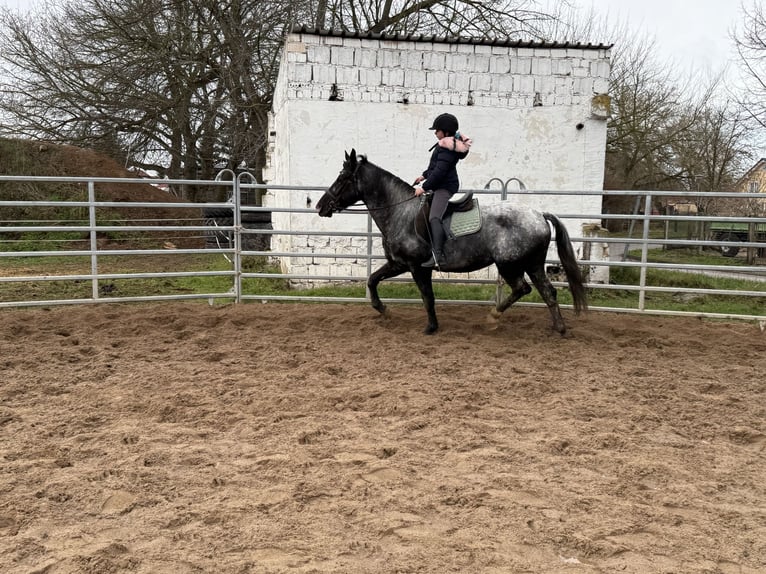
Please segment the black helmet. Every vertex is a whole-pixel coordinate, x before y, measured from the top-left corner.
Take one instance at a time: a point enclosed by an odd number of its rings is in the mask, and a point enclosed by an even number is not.
[[[443,113],[436,117],[432,126],[428,129],[433,130],[440,130],[444,132],[448,135],[453,135],[458,131],[459,127],[458,120],[454,115],[447,113]]]

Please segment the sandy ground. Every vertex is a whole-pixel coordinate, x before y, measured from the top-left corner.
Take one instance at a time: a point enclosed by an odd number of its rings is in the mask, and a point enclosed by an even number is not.
[[[7,573],[368,573],[761,573],[766,571],[766,335],[754,324],[592,313],[578,318],[566,313],[571,337],[553,335],[545,309],[512,308],[493,331],[486,325],[487,307],[440,306],[441,332],[431,338],[421,334],[426,319],[420,306],[397,306],[387,321],[366,306],[267,304],[210,307],[202,302],[0,310],[0,571]]]

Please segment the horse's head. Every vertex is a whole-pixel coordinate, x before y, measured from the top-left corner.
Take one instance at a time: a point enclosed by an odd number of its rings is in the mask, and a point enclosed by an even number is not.
[[[316,209],[321,217],[331,217],[333,213],[338,212],[362,199],[362,195],[357,185],[356,177],[356,173],[361,163],[365,161],[364,155],[358,158],[353,148],[350,153],[345,153],[345,160],[340,174],[320,199],[316,205]]]

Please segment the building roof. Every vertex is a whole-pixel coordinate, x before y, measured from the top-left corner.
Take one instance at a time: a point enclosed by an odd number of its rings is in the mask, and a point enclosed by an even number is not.
[[[323,29],[301,25],[295,25],[291,31],[295,33],[346,38],[375,39],[379,40],[419,42],[497,46],[506,47],[560,49],[609,50],[614,44],[596,44],[573,42],[517,40],[506,38],[470,38],[454,36],[445,36],[406,34],[398,34],[352,31],[343,30]]]
[[[754,173],[762,169],[766,169],[766,158],[761,158],[735,183],[735,187],[738,187],[752,177]]]

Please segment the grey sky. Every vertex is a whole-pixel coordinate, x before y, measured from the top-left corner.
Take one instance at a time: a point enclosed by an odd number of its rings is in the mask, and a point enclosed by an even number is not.
[[[663,57],[677,61],[679,65],[689,68],[720,72],[733,57],[733,44],[729,37],[734,25],[741,26],[742,18],[739,0],[650,0],[574,0],[575,4],[586,10],[592,6],[597,14],[607,14],[610,23],[627,22],[632,30],[646,33],[654,38]]]

